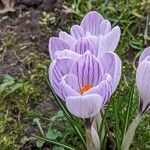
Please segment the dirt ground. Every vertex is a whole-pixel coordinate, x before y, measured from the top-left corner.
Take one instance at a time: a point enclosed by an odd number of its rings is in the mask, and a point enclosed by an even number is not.
[[[41,64],[45,61],[47,61],[47,69],[50,62],[48,51],[48,42],[50,37],[57,35],[60,29],[66,29],[66,24],[72,20],[72,16],[64,11],[63,6],[63,0],[17,0],[15,7],[17,12],[12,13],[8,13],[0,16],[0,76],[1,80],[4,75],[8,74],[18,79],[24,76],[31,77],[32,73],[35,68],[36,64]],[[32,102],[32,98],[30,98],[29,103],[29,109],[36,108],[36,110],[44,110],[42,115],[46,114],[50,109],[56,110],[54,104],[50,102],[48,97],[46,94],[45,100],[39,103],[39,104]],[[34,132],[36,132],[35,125],[36,124],[28,122],[26,128],[22,134],[26,135],[30,135]],[[43,27],[40,23],[43,17],[43,12],[50,13],[53,19],[44,26]],[[29,141],[19,148],[22,150],[32,150],[37,149],[35,143],[31,141]],[[13,117],[18,123],[22,122],[24,115],[19,113],[21,112],[14,110],[16,111],[10,109]],[[44,86],[43,80],[39,80],[35,81],[40,87]],[[46,150],[49,148],[45,145],[42,150]],[[0,3],[0,9],[4,8],[3,7],[2,3]],[[19,120],[18,118],[19,115]]]

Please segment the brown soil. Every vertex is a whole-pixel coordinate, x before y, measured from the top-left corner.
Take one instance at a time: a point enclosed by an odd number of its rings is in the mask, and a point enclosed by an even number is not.
[[[57,35],[60,29],[65,29],[68,22],[72,20],[72,16],[64,11],[63,7],[63,0],[18,0],[15,6],[17,11],[13,13],[8,13],[0,16],[0,78],[6,74],[9,74],[17,79],[23,75],[30,75],[35,65],[38,60],[38,63],[42,62],[46,59],[49,60],[48,47],[48,42],[50,37]],[[54,23],[48,25],[48,27],[44,28],[40,26],[39,21],[41,20],[44,11],[52,14],[56,18]],[[31,99],[29,102],[30,108],[35,107],[38,111],[39,107],[45,111],[42,112],[43,115],[48,112],[45,110],[51,107],[51,108],[56,110],[54,105],[46,99],[45,101],[37,105],[33,104]],[[29,141],[23,145],[20,149],[23,150],[32,150],[37,149],[34,141]],[[35,124],[31,123],[27,123],[27,127],[23,134],[26,135],[30,135],[35,131]],[[35,60],[28,61],[32,54],[36,55]],[[45,145],[42,150],[46,150],[49,148]],[[0,10],[4,7],[0,2]],[[41,81],[36,81],[40,84],[42,84]]]

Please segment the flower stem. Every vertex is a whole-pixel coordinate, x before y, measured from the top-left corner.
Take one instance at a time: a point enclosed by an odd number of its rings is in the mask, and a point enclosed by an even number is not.
[[[92,125],[90,118],[86,119],[85,118],[85,122],[86,134],[86,140],[87,150],[95,150],[95,146],[92,138],[91,131],[91,123]]]

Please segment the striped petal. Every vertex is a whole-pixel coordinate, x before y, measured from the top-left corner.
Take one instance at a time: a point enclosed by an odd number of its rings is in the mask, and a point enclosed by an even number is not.
[[[51,39],[50,37],[49,46],[49,50],[50,56],[52,60],[55,59],[55,52],[59,50],[61,51],[62,50],[69,49],[70,47],[65,41],[61,39],[56,37],[52,37]]]
[[[94,94],[98,94],[102,96],[103,100],[103,104],[105,104],[108,100],[110,97],[112,93],[112,79],[110,75],[108,74],[106,74],[104,80],[101,82],[96,86],[88,90],[88,91],[83,94],[85,95]]]
[[[100,56],[99,61],[100,63],[103,67],[104,73],[108,73],[112,78],[112,83],[113,81],[112,85],[113,83],[112,92],[114,92],[115,91],[119,83],[121,76],[121,68],[122,66],[120,58],[114,53],[112,52],[108,52]]]
[[[84,54],[88,49],[92,54],[96,55],[97,53],[96,49],[90,40],[91,39],[86,38],[82,38],[78,40],[71,48],[71,50],[76,52],[80,54]]]
[[[73,62],[73,60],[69,59],[62,59],[58,60],[53,60],[49,68],[49,79],[53,88],[56,93],[60,98],[64,99],[61,92],[60,87],[60,83],[61,79],[64,75],[68,74],[71,66]]]
[[[100,34],[104,35],[109,32],[111,31],[111,25],[109,21],[105,19],[101,22],[100,27]]]
[[[77,75],[79,85],[81,89],[84,85],[89,84],[92,86],[92,87],[98,84],[102,79],[103,74],[103,70],[97,59],[92,55],[91,56],[90,52],[87,52],[84,56],[80,57],[77,61],[75,61],[70,70],[70,73],[75,75],[76,77]]]
[[[101,96],[97,94],[90,94],[92,95],[77,96],[73,96],[67,97],[66,104],[69,111],[76,116],[83,118],[90,118],[95,116],[100,110],[102,106],[102,102],[103,100]]]
[[[141,110],[143,114],[149,107],[150,105],[150,82],[149,84],[150,78],[150,61],[142,61],[139,65],[137,69],[136,78],[136,82],[137,86],[141,99],[142,108]]]
[[[75,40],[76,41],[72,36],[65,32],[61,31],[60,33],[59,31],[59,38],[66,42],[70,47],[73,43],[74,45]]]
[[[102,52],[109,51],[114,51],[117,47],[120,37],[121,32],[119,27],[117,26],[113,28],[112,31],[109,32],[102,37],[104,38],[100,38],[99,43],[99,50],[100,54],[98,55],[101,55],[101,50]]]
[[[81,26],[77,25],[73,25],[71,28],[70,32],[72,36],[76,39],[82,38],[84,35],[84,31]]]
[[[140,63],[148,56],[150,56],[150,47],[148,47],[145,49],[144,50],[141,55],[139,59],[139,63]]]
[[[55,53],[55,57],[58,59],[62,59],[69,58],[73,60],[76,60],[80,58],[81,56],[81,55],[71,50],[66,50],[68,49],[61,51],[56,51]]]
[[[89,32],[93,35],[94,35],[98,36],[100,33],[100,25],[103,19],[103,17],[98,13],[94,11],[89,12],[86,16],[85,16],[81,22],[81,26],[85,32]]]
[[[78,91],[79,91],[78,80],[76,76],[74,75],[66,74],[68,75],[65,75],[62,79],[60,83],[60,87],[62,95],[64,98],[65,99],[67,98],[65,97],[72,96],[79,96],[80,95]]]

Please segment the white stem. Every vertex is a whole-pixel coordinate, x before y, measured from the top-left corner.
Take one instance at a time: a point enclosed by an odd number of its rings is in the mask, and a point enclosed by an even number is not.
[[[132,141],[135,134],[136,129],[141,119],[142,118],[140,114],[137,115],[137,116],[130,125],[126,134],[124,138],[123,137],[122,147],[121,145],[121,150],[128,150]]]

